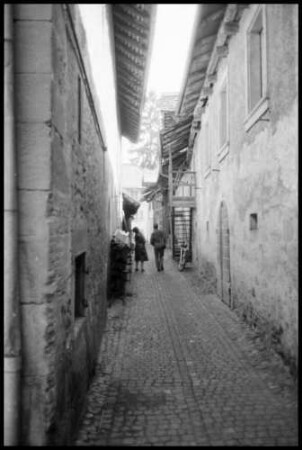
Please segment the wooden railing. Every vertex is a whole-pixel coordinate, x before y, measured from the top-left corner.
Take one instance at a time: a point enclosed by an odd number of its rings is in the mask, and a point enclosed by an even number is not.
[[[196,192],[195,185],[196,187],[195,180],[195,172],[191,171],[182,171],[184,172],[177,171],[173,171],[172,194],[172,207],[195,207],[195,190]]]

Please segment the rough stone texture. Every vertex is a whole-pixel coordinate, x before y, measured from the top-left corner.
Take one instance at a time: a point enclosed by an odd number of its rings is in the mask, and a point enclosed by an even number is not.
[[[202,271],[205,264],[213,265],[213,273],[217,273],[219,286],[220,263],[217,249],[219,226],[218,220],[220,204],[223,200],[227,207],[229,220],[232,303],[239,313],[252,324],[261,328],[268,340],[277,345],[278,350],[291,365],[294,371],[297,361],[297,304],[297,273],[298,269],[297,244],[297,87],[297,5],[267,5],[268,81],[270,112],[264,116],[270,120],[257,122],[246,132],[244,122],[246,115],[246,72],[243,63],[245,59],[245,35],[247,26],[256,4],[245,10],[238,33],[230,39],[228,57],[222,60],[217,73],[217,82],[213,87],[213,93],[209,100],[207,110],[202,117],[201,131],[196,141],[194,152],[195,166],[202,169],[197,171],[197,185],[202,187],[197,193],[197,208],[195,218],[195,259]],[[218,147],[215,126],[218,120],[217,111],[219,86],[226,74],[228,81],[229,139],[229,152],[220,163],[216,154]],[[204,178],[204,135],[203,124],[208,117],[213,134],[212,149],[212,168],[220,168],[219,172],[212,172],[208,177]],[[258,230],[250,230],[250,214],[258,214]],[[209,231],[205,228],[209,221]]]
[[[119,299],[109,308],[105,335],[99,352],[97,369],[88,392],[86,406],[80,425],[74,436],[74,445],[79,446],[242,446],[298,446],[297,386],[278,355],[264,345],[255,332],[241,320],[215,295],[204,292],[204,281],[189,263],[181,274],[169,251],[165,251],[165,270],[157,273],[151,246],[148,247],[150,260],[145,266],[145,273],[134,272],[130,283],[132,295],[127,297],[125,304]]]
[[[102,147],[96,121],[87,93],[92,78],[88,70],[86,83],[71,35],[72,27],[66,27],[68,20],[61,4],[47,5],[15,5],[16,76],[16,120],[19,182],[20,232],[20,272],[22,315],[22,395],[23,399],[22,424],[22,445],[67,445],[75,428],[84,403],[89,381],[94,371],[97,354],[106,321],[106,288],[109,240],[117,210],[112,201],[114,190],[111,164]],[[83,317],[75,318],[75,256],[86,251],[85,296],[88,304]],[[87,60],[84,34],[75,5],[70,5],[83,59]],[[81,81],[81,142],[78,141],[78,77]]]

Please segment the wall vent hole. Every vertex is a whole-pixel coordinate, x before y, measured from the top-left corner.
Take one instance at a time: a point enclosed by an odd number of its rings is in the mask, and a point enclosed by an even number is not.
[[[250,214],[250,230],[257,230],[258,228],[258,218],[256,213],[252,213],[254,214]]]

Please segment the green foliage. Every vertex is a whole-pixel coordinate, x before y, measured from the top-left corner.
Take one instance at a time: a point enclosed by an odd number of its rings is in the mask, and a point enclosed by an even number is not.
[[[147,94],[142,114],[139,139],[138,143],[129,149],[129,158],[132,163],[138,167],[153,170],[158,166],[160,146],[159,138],[160,122],[160,112],[158,108],[158,99],[155,93],[151,91]]]

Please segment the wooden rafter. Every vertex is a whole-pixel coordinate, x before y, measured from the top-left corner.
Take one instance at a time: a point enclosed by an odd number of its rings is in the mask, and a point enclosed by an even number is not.
[[[137,22],[142,24],[143,26],[148,23],[149,19],[149,15],[147,11],[143,10],[138,10],[136,9],[134,4],[120,4],[118,5],[123,13],[127,16],[128,16],[128,19],[133,20],[133,19]]]
[[[114,15],[116,22],[116,28],[119,29],[125,27],[132,33],[142,38],[146,38],[146,36],[148,36],[145,31],[143,26],[132,21],[130,23],[128,20],[121,12],[115,11],[114,10]]]

